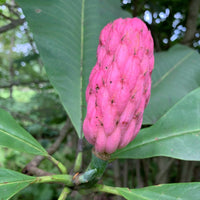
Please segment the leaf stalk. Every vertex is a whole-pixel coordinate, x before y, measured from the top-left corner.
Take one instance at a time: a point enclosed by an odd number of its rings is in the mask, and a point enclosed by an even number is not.
[[[48,158],[51,162],[55,164],[55,165],[59,170],[62,174],[67,174],[67,168],[60,162],[53,157],[49,155]]]

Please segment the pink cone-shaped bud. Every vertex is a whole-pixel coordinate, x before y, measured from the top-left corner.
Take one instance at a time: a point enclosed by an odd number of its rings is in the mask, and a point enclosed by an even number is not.
[[[119,149],[124,147],[134,139],[141,128],[143,117],[143,112],[149,101],[151,88],[151,74],[154,66],[153,41],[151,34],[146,25],[139,18],[132,18],[122,19],[120,18],[109,24],[101,31],[97,53],[97,62],[90,75],[89,82],[86,92],[87,112],[83,125],[83,131],[88,142],[94,145],[97,152],[110,154]]]

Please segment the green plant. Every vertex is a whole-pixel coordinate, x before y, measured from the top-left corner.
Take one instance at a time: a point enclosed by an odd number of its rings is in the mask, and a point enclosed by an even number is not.
[[[43,157],[51,161],[59,170],[61,174],[46,174],[46,176],[30,176],[14,171],[2,168],[0,170],[0,198],[5,200],[10,198],[24,188],[31,184],[46,183],[52,182],[64,184],[63,189],[58,199],[60,200],[65,199],[72,190],[77,190],[82,194],[87,194],[93,192],[105,192],[122,196],[128,199],[199,199],[200,192],[200,183],[181,183],[167,184],[137,189],[132,189],[109,186],[97,183],[103,174],[108,162],[118,159],[139,159],[160,156],[176,158],[184,160],[200,161],[200,133],[199,105],[200,99],[200,78],[199,56],[196,51],[182,45],[176,45],[166,52],[155,53],[155,69],[152,75],[152,93],[150,103],[145,111],[143,125],[147,125],[151,127],[141,129],[137,137],[126,147],[113,153],[109,161],[102,160],[93,155],[89,166],[81,170],[83,152],[82,146],[83,134],[81,128],[86,112],[85,92],[88,81],[89,74],[95,63],[96,48],[98,43],[98,37],[101,29],[109,22],[120,17],[130,17],[129,13],[122,10],[119,5],[119,1],[113,0],[101,0],[56,1],[52,0],[48,1],[33,0],[35,1],[18,0],[19,5],[22,7],[32,32],[42,59],[50,81],[58,93],[61,101],[76,130],[79,140],[78,152],[74,167],[73,173],[69,173],[67,168],[62,162],[57,160],[46,151],[30,134],[17,124],[13,118],[4,110],[0,109],[0,145],[20,151]]]

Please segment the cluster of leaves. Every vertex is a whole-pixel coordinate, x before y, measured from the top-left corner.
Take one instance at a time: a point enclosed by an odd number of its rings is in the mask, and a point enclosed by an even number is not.
[[[37,0],[28,2],[24,0],[18,0],[18,2],[23,9],[45,66],[48,76],[52,84],[58,93],[61,101],[77,132],[79,139],[83,137],[81,129],[83,119],[86,111],[85,92],[90,71],[95,63],[95,57],[98,40],[98,35],[105,24],[119,17],[130,17],[129,13],[121,9],[119,5],[120,2],[115,0],[106,1],[91,0],[67,1],[43,1]],[[176,45],[167,52],[155,53],[155,69],[152,75],[152,94],[150,102],[145,112],[143,125],[151,127],[142,129],[134,141],[130,143],[127,147],[117,151],[111,155],[111,159],[140,159],[158,156],[163,156],[187,160],[200,161],[200,153],[198,149],[200,143],[200,122],[199,118],[200,82],[198,77],[200,77],[199,55],[196,51],[181,45]],[[11,116],[4,111],[0,109],[0,145],[24,152],[36,155],[41,155],[53,161],[61,171],[63,175],[52,175],[44,177],[32,177],[13,171],[4,168],[0,169],[0,192],[2,199],[7,199],[11,197],[19,191],[31,184],[37,183],[54,182],[62,182],[69,188],[73,188],[80,184],[79,190],[81,193],[84,187],[86,191],[101,191],[122,196],[128,199],[172,199],[176,198],[183,199],[198,199],[199,195],[200,183],[170,184],[130,190],[126,188],[112,187],[104,185],[96,185],[94,180],[102,175],[107,163],[94,157],[87,170],[76,179],[67,173],[65,167],[48,154],[44,148],[26,131],[20,127]],[[43,96],[40,94],[39,99],[37,96],[32,99],[32,105],[35,105],[35,101],[40,100],[42,109],[46,107],[46,98],[53,99],[50,105],[51,109],[46,114],[50,116],[57,114],[61,121],[66,117],[61,107],[58,111],[52,104],[58,100],[52,94]],[[37,127],[27,126],[27,130],[34,133],[33,129],[36,128],[36,133],[40,133]],[[62,192],[60,198],[65,196],[69,192],[66,187]],[[33,120],[42,118],[43,112],[40,112],[39,116],[33,116]],[[44,125],[55,120],[50,117],[49,122],[45,121]],[[22,110],[17,107],[16,113],[24,112]],[[30,110],[34,110],[30,103]],[[86,181],[90,183],[85,185]]]

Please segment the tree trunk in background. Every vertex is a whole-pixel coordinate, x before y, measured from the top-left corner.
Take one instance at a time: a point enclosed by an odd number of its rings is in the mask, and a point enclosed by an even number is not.
[[[144,159],[142,160],[142,164],[144,171],[144,186],[148,186],[149,175],[150,173],[150,169],[149,162],[150,164],[150,159]]]
[[[137,17],[138,13],[138,7],[139,3],[138,5],[138,0],[134,0],[132,3],[133,7],[133,12],[132,13],[133,17]]]
[[[182,168],[181,173],[180,182],[189,182],[193,180],[191,179],[195,176],[193,176],[194,172],[194,169],[196,165],[196,162],[192,161],[182,161]]]
[[[143,178],[141,174],[141,162],[140,164],[141,160],[136,160],[136,174],[137,186],[135,187],[140,188],[144,187],[144,183]]]
[[[157,162],[159,170],[156,176],[156,180],[155,183],[158,184],[168,183],[169,181],[169,171],[171,166],[174,161],[174,159],[165,157],[158,157],[157,160]]]
[[[121,187],[121,176],[120,171],[121,173],[119,160],[115,160],[113,163],[114,173],[115,186],[120,187]]]
[[[121,179],[122,181],[121,173],[120,164],[119,160],[115,160],[113,163],[114,172],[114,176],[115,186],[117,187],[121,187],[122,185]],[[116,196],[116,200],[122,200],[125,198],[118,196]]]
[[[128,160],[125,160],[123,168],[123,187],[128,187]]]
[[[196,30],[196,24],[198,16],[200,4],[200,0],[190,0],[189,3],[189,7],[187,19],[186,23],[186,27],[187,29],[184,37],[182,43],[187,45],[190,46],[192,41],[194,38]]]

